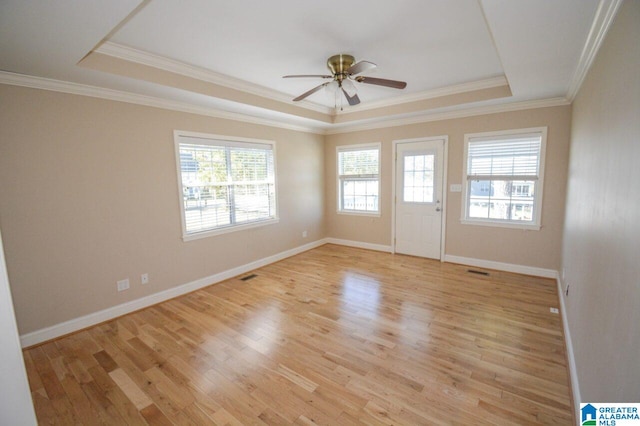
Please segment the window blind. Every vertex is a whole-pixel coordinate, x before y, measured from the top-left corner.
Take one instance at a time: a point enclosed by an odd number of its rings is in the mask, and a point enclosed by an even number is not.
[[[358,150],[341,150],[339,153],[339,174],[349,176],[360,175],[377,175],[379,168],[379,149],[360,149]]]
[[[507,177],[511,178],[524,177],[528,178],[537,177],[539,173],[541,142],[541,137],[537,135],[505,139],[479,140],[470,139],[468,146],[468,153],[467,176],[468,180],[474,180],[480,177]]]

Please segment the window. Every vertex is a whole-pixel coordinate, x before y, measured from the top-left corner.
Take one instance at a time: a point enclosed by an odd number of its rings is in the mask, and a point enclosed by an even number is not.
[[[465,185],[465,200],[462,223],[540,229],[545,145],[546,141],[546,128],[535,128],[500,132],[465,135],[465,164],[463,181]]]
[[[379,178],[380,144],[372,145],[345,146],[337,148],[338,156],[338,211],[344,213],[379,214]]]
[[[175,137],[183,230],[183,238],[187,240],[275,222],[277,221],[274,152],[274,142],[235,138],[184,132],[176,132]]]

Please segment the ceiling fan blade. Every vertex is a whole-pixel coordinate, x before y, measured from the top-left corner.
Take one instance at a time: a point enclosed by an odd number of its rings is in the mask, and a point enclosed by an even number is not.
[[[352,75],[358,74],[367,71],[375,69],[377,66],[376,64],[368,61],[361,61],[357,63],[356,63],[346,70],[347,74]]]
[[[333,78],[333,76],[329,75],[286,75],[282,77],[285,78]]]
[[[399,89],[404,89],[407,84],[406,82],[377,78],[360,76],[355,78],[357,82],[382,86]]]
[[[315,87],[299,96],[293,99],[294,102],[302,100],[314,93],[318,91],[325,86],[331,83],[327,82]]]
[[[353,106],[359,104],[360,102],[360,100],[357,94],[354,94],[354,96],[348,96],[350,95],[346,92],[344,88],[341,88],[343,93],[345,96],[349,104],[349,105]]]

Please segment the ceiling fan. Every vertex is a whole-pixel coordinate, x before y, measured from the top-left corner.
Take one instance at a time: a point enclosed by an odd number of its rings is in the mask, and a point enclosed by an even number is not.
[[[346,54],[339,54],[330,57],[327,61],[327,66],[331,72],[331,75],[287,75],[282,78],[317,78],[332,79],[332,81],[321,84],[293,99],[293,101],[298,101],[302,100],[323,88],[331,85],[335,86],[336,94],[342,92],[350,105],[356,105],[360,103],[353,81],[360,83],[376,85],[399,89],[404,89],[408,83],[401,81],[370,77],[358,75],[358,74],[375,69],[377,65],[368,61],[361,61],[356,63],[354,56]]]

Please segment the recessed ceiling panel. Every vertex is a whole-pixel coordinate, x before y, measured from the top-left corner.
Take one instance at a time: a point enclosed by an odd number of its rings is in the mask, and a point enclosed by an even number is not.
[[[337,1],[265,0],[67,0],[63,1],[1,0],[0,5],[0,82],[120,99],[219,116],[242,113],[252,120],[275,120],[277,125],[302,126],[313,130],[356,128],[359,124],[434,116],[452,111],[538,100],[561,101],[576,91],[587,68],[619,5],[619,0],[574,0],[552,1],[530,0],[363,0]],[[323,90],[296,104],[290,100],[323,82],[318,79],[281,79],[286,74],[327,74],[326,58],[338,53],[346,53],[378,65],[365,76],[405,81],[409,84],[404,90],[355,83],[361,103],[350,107],[342,97],[344,110],[331,110],[336,104]],[[135,73],[146,66],[150,73]]]
[[[319,79],[281,79],[285,74],[323,74],[327,72],[326,59],[333,54],[348,53],[360,60],[372,61],[378,65],[372,76],[405,81],[409,84],[404,91],[359,84],[358,93],[363,102],[384,99],[408,93],[414,93],[503,75],[503,70],[477,0],[337,1],[312,2],[295,0],[264,1],[260,0],[231,1],[193,0],[187,3],[173,0],[152,0],[110,38],[113,42],[234,77],[288,94],[292,98],[321,83]],[[332,100],[322,90],[308,99],[332,107]]]

